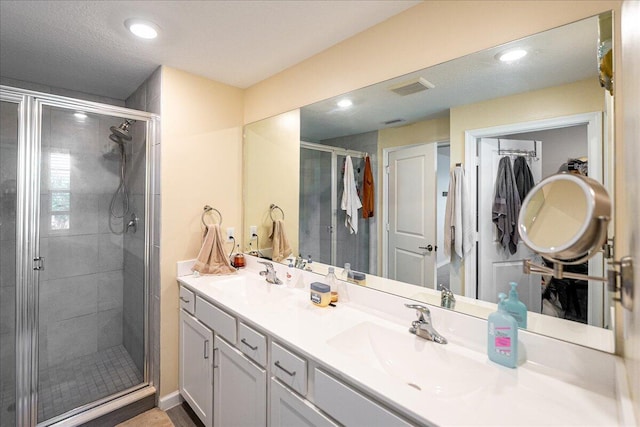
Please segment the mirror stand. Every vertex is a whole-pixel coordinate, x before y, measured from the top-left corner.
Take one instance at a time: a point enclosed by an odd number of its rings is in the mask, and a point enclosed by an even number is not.
[[[607,277],[590,276],[585,274],[568,272],[564,272],[564,264],[553,260],[553,268],[540,265],[535,263],[528,259],[523,260],[523,272],[526,274],[538,274],[549,275],[559,279],[566,278],[590,281],[597,281],[607,283],[610,292],[616,292],[620,291],[620,298],[614,298],[615,301],[619,301],[624,308],[631,311],[633,308],[633,291],[634,283],[633,260],[630,256],[626,256],[617,261],[610,261],[611,268],[608,271]]]

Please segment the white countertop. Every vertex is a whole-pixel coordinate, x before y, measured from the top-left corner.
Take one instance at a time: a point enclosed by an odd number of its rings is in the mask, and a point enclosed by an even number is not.
[[[257,273],[259,267],[253,257],[247,257],[247,268],[231,276],[202,276],[184,275],[184,266],[178,268],[181,283],[239,318],[251,323],[285,345],[325,367],[391,407],[425,424],[454,425],[621,425],[624,418],[620,413],[620,397],[616,391],[616,379],[621,361],[615,356],[534,335],[521,331],[520,338],[529,359],[514,370],[490,362],[486,355],[486,321],[430,306],[435,328],[450,341],[447,345],[436,344],[411,335],[407,330],[415,316],[413,311],[403,307],[403,302],[415,302],[348,283],[349,302],[340,301],[336,307],[318,308],[309,302],[309,281],[320,278],[298,271],[305,289],[296,289],[268,284]],[[406,368],[401,375],[393,375],[393,371],[370,362],[364,345],[352,351],[337,350],[341,339],[358,330],[387,334],[411,343],[416,375],[430,380],[425,382],[416,381],[422,390],[407,385]],[[407,351],[399,348],[387,348],[384,352]],[[284,270],[277,266],[279,277],[284,278]]]

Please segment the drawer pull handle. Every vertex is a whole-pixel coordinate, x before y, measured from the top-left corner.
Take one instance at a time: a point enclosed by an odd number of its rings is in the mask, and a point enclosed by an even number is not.
[[[274,365],[283,371],[290,376],[292,376],[292,377],[296,375],[296,371],[291,372],[281,365],[279,361],[276,361]]]
[[[209,357],[209,353],[208,348],[209,350],[209,340],[205,340],[204,343],[204,359],[208,359]]]
[[[250,349],[254,351],[258,349],[258,346],[254,346],[247,342],[245,338],[242,338],[241,341],[244,345],[248,346]]]
[[[190,301],[181,296],[180,295],[180,300],[181,300],[186,303],[189,303]]]

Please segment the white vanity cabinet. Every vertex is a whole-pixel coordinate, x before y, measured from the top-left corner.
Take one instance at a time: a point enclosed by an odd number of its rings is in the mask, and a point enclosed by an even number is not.
[[[274,378],[271,378],[270,408],[270,427],[295,427],[300,426],[329,427],[339,426],[323,414],[308,401],[304,399]]]
[[[267,414],[266,406],[267,396],[267,375],[266,370],[259,367],[249,360],[244,354],[216,335],[214,342],[215,361],[214,388],[214,426],[265,426]]]
[[[204,424],[208,427],[213,425],[212,411],[213,399],[213,365],[212,360],[213,332],[184,310],[180,309],[180,331],[179,384],[180,393]]]
[[[315,361],[309,360],[288,343],[281,343],[266,330],[261,332],[244,318],[237,319],[222,308],[204,299],[201,295],[181,286],[180,335],[180,393],[207,427],[241,426],[246,427],[291,427],[306,426],[325,427],[342,425],[349,426],[411,426],[408,422],[350,386],[326,373]],[[191,309],[195,315],[188,314]]]

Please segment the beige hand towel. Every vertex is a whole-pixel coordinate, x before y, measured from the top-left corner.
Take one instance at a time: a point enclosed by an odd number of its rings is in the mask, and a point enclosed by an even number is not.
[[[192,271],[197,271],[203,274],[222,275],[235,273],[236,271],[231,265],[223,245],[223,239],[220,225],[216,224],[214,225],[208,225],[204,234],[202,247],[199,253]]]
[[[292,254],[292,250],[287,238],[284,225],[284,220],[278,219],[273,222],[273,228],[269,237],[273,242],[272,248],[273,246],[272,259],[273,261],[280,262],[288,256]]]

